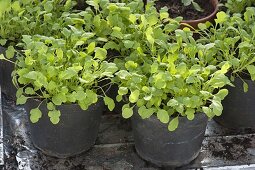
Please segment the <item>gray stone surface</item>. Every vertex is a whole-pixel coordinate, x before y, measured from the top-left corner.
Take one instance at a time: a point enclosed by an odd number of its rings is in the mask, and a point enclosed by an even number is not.
[[[4,130],[5,164],[5,169],[36,170],[90,170],[142,170],[157,170],[161,169],[170,170],[173,168],[159,168],[143,160],[136,154],[133,141],[132,132],[129,120],[123,120],[119,115],[113,114],[108,114],[104,115],[101,125],[100,130],[96,144],[91,150],[75,157],[66,159],[59,159],[46,156],[34,148],[29,139],[29,132],[27,128],[28,121],[26,115],[26,113],[22,107],[16,107],[13,101],[3,100]],[[238,170],[236,169],[250,170],[255,169],[255,135],[254,130],[250,129],[235,131],[237,130],[226,129],[220,126],[213,121],[210,121],[207,128],[206,135],[200,154],[191,164],[178,169],[182,170],[191,169],[198,169],[202,168],[208,170]]]

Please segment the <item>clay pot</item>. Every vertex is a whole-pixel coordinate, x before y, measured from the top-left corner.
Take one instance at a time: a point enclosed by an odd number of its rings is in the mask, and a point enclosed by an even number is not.
[[[198,29],[198,24],[200,23],[204,23],[208,21],[211,22],[213,22],[216,17],[216,16],[218,9],[218,4],[219,4],[218,0],[210,0],[210,4],[212,5],[214,9],[213,13],[212,13],[208,16],[200,19],[192,20],[184,20],[180,23],[190,24],[189,25],[196,29],[197,27]]]

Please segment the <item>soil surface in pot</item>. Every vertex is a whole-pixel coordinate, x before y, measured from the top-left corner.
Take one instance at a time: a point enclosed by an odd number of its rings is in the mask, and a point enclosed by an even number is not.
[[[159,11],[162,7],[165,7],[166,6],[169,10],[168,9],[169,15],[172,19],[173,18],[180,16],[182,16],[184,20],[195,20],[203,18],[209,16],[214,10],[213,6],[209,2],[208,0],[196,0],[194,1],[200,5],[200,7],[205,11],[201,12],[196,10],[193,6],[194,5],[184,6],[183,3],[180,1],[182,0],[158,0],[156,3],[156,7]]]

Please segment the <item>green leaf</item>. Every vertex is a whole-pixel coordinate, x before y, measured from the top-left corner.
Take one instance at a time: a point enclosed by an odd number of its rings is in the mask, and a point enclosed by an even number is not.
[[[88,45],[87,50],[88,55],[89,54],[93,52],[94,52],[95,48],[95,42],[92,42]]]
[[[112,28],[113,32],[111,34],[112,37],[115,37],[119,39],[123,39],[123,35],[121,31],[121,28],[119,27],[114,27]]]
[[[175,131],[177,128],[179,124],[179,117],[175,117],[175,118],[171,120],[168,126],[168,130],[171,131]]]
[[[157,118],[163,123],[168,123],[170,118],[169,117],[168,112],[164,110],[160,109],[161,110],[158,110],[157,114]]]
[[[138,99],[137,103],[136,103],[139,108],[145,105],[145,101],[142,99]]]
[[[158,20],[158,18],[156,14],[153,14],[149,15],[147,19],[150,26],[152,26],[156,24],[157,24]]]
[[[25,90],[25,92],[26,94],[31,95],[35,94],[35,92],[33,88],[29,87],[28,86]]]
[[[85,42],[81,40],[77,41],[74,47],[75,47],[75,48],[84,44]]]
[[[206,24],[202,23],[200,23],[199,22],[198,27],[200,30],[204,30],[208,28],[207,27]]]
[[[106,105],[107,105],[109,110],[112,111],[113,111],[114,107],[115,109],[115,104],[114,100],[106,96],[105,98],[104,96],[104,101]]]
[[[243,82],[243,89],[245,93],[248,92],[248,84],[245,82]]]
[[[223,74],[216,74],[209,82],[210,86],[214,88],[218,88],[221,87],[219,88],[223,87],[229,83],[230,83],[229,79]]]
[[[67,38],[69,38],[70,34],[71,36],[71,31],[66,28],[63,28],[63,29],[61,33]]]
[[[44,8],[46,11],[47,12],[51,12],[53,9],[53,5],[51,1],[46,1],[45,5],[44,3]]]
[[[86,100],[79,100],[78,103],[82,110],[87,110],[89,106],[91,103],[88,103],[88,100],[84,99]]]
[[[112,49],[119,50],[120,46],[114,42],[113,41],[109,41],[106,43],[104,43],[106,44],[102,47],[107,50],[109,49]]]
[[[28,98],[23,95],[22,95],[18,97],[16,103],[18,105],[20,105],[25,104]]]
[[[85,20],[83,19],[77,18],[73,18],[71,19],[73,24],[85,24]]]
[[[111,11],[114,11],[119,8],[118,7],[116,4],[110,3],[112,4],[109,4],[107,8]]]
[[[151,100],[152,98],[152,94],[151,94],[144,96],[144,98],[143,99],[147,101]]]
[[[158,78],[160,79],[156,79],[155,82],[155,87],[159,89],[161,89],[165,88],[167,84],[166,85],[166,81],[162,78]]]
[[[118,92],[119,95],[126,95],[128,92],[128,88],[126,87],[119,87]]]
[[[125,66],[128,70],[135,69],[137,68],[138,64],[133,61],[127,61],[125,64]]]
[[[77,74],[76,70],[70,67],[70,68],[67,69],[67,70],[60,72],[59,77],[60,79],[67,80],[72,78],[77,75]]]
[[[188,6],[191,5],[192,1],[193,0],[182,0],[182,2],[184,6]]]
[[[122,112],[123,119],[124,118],[126,119],[130,118],[133,114],[133,108],[131,108],[127,107],[129,108],[124,108]]]
[[[98,97],[96,93],[91,90],[87,89],[86,90],[86,95],[88,100],[92,103],[97,103],[98,99]]]
[[[48,102],[50,103],[47,103],[47,109],[50,110],[55,110],[55,106],[52,102]]]
[[[174,99],[170,99],[167,104],[167,106],[169,106],[173,107],[178,105],[178,101]]]
[[[51,117],[50,119],[51,123],[55,125],[59,123],[60,119],[59,117]]]
[[[40,108],[35,108],[37,109],[32,109],[30,112],[30,120],[33,124],[34,123],[38,122],[41,117],[42,117],[42,112],[38,109]]]
[[[74,95],[76,99],[76,100],[81,101],[86,99],[86,93],[81,89],[77,90],[75,93],[74,91]]]
[[[158,70],[158,64],[157,63],[153,63],[151,66],[151,73],[156,73]]]
[[[19,98],[23,93],[23,88],[18,88],[16,93],[16,97]]]
[[[134,24],[135,23],[137,19],[135,14],[130,14],[129,16],[129,20]]]
[[[66,0],[64,7],[65,10],[67,11],[71,9],[72,7],[72,0]]]
[[[184,112],[184,108],[182,104],[181,104],[176,107],[176,111],[182,114]]]
[[[193,1],[192,0],[192,4],[194,8],[198,11],[203,12],[204,11],[200,6],[199,4]]]
[[[10,59],[14,57],[15,51],[15,50],[13,46],[9,46],[7,50],[6,51],[6,58]]]
[[[123,41],[125,47],[128,49],[133,47],[134,43],[134,41],[126,40]]]
[[[63,59],[63,54],[64,56],[62,49],[57,49],[56,52],[56,54],[60,61],[61,60]]]
[[[222,67],[220,72],[223,74],[227,73],[229,68],[231,67],[230,63],[228,62],[226,62]]]
[[[61,116],[61,112],[58,110],[52,110],[54,111],[49,111],[48,114],[49,117],[60,117]]]
[[[159,89],[167,88],[166,87],[167,83],[166,82],[166,74],[165,74],[161,72],[153,76],[154,77],[155,87]]]
[[[139,99],[140,91],[138,90],[134,90],[136,91],[132,91],[129,97],[129,101],[132,103],[138,102],[136,101]]]
[[[101,59],[99,60],[103,60],[106,59],[107,53],[107,51],[105,49],[101,48],[96,48],[95,57],[96,58]]]
[[[169,14],[166,10],[162,9],[160,11],[160,18],[161,20],[165,19],[169,17]]]
[[[143,119],[151,117],[155,111],[155,109],[151,108],[148,109],[144,106],[143,106],[139,108],[138,111],[139,114],[142,118]]]
[[[15,1],[12,5],[12,9],[16,12],[17,10],[17,12],[21,10],[20,5],[18,1]]]
[[[99,8],[99,3],[98,5],[99,1],[97,0],[87,0],[86,3],[91,6],[93,6],[97,11]]]
[[[220,24],[226,21],[227,21],[228,16],[225,12],[221,11],[222,12],[218,12],[216,16],[217,16],[217,19],[215,19],[216,23],[219,23]]]
[[[117,95],[116,98],[117,103],[118,102],[122,101],[122,95]]]
[[[3,54],[0,54],[0,60],[4,60],[5,58]]]
[[[249,65],[248,64],[247,69],[251,76],[251,78],[254,82],[255,78],[255,66],[253,65]]]
[[[55,95],[52,97],[52,102],[56,105],[61,105],[61,104],[66,102],[66,95],[63,93],[59,93]]]
[[[61,114],[62,113],[58,110],[52,110],[54,111],[49,111],[48,114],[49,118],[50,116],[50,121],[53,122],[51,123],[55,125],[59,123]]]
[[[193,120],[195,116],[195,110],[192,108],[188,108],[185,113],[187,116],[188,120]]]
[[[0,39],[0,45],[3,46],[6,44],[7,40],[5,39]]]
[[[222,101],[228,94],[228,90],[226,89],[221,89],[215,96],[219,97]]]
[[[146,32],[146,36],[148,41],[152,46],[154,44],[155,40],[152,35],[153,34],[153,30],[152,27],[150,27],[146,30],[145,34]]]
[[[204,107],[206,106],[202,107],[203,112],[210,118],[211,118],[215,115],[211,112],[213,111],[208,107]]]
[[[220,101],[213,100],[211,105],[209,106],[212,108],[213,112],[216,116],[220,116],[222,113],[223,107]]]

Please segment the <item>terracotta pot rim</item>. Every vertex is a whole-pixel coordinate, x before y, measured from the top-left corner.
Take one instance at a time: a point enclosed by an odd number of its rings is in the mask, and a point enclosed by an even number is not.
[[[219,8],[218,5],[219,4],[218,0],[212,0],[209,2],[215,2],[216,5],[213,5],[214,9],[214,11],[209,15],[200,19],[190,20],[182,20],[181,23],[186,23],[188,24],[197,22],[198,23],[204,23],[202,22],[207,21],[209,20],[215,16]]]

